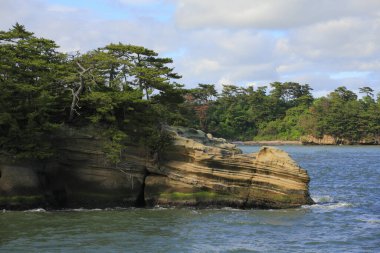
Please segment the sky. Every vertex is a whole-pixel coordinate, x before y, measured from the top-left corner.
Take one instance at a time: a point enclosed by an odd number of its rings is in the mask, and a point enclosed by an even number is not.
[[[275,81],[285,82],[290,81],[311,85],[315,96],[325,95],[341,85],[357,93],[360,87],[368,86],[380,92],[380,0],[232,0],[60,0],[0,0],[0,30],[7,30],[17,22],[24,25],[37,36],[52,39],[60,46],[60,51],[67,52],[79,51],[83,53],[106,45],[112,42],[139,45],[155,50],[161,57],[171,57],[174,61],[175,71],[184,77],[180,80],[188,88],[194,87],[199,83],[213,83],[219,89],[225,84],[232,84],[245,87],[250,86],[263,86]]]

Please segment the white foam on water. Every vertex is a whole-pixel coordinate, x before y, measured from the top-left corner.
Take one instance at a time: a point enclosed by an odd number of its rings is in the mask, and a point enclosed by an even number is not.
[[[363,215],[358,218],[359,221],[364,222],[369,224],[373,224],[375,225],[380,224],[380,215],[373,215],[365,214],[367,215]]]
[[[340,202],[334,201],[334,198],[330,196],[326,195],[322,195],[324,196],[313,196],[312,198],[316,204],[312,205],[308,205],[302,206],[302,208],[309,209],[319,210],[324,211],[328,211],[346,208],[347,208],[355,206],[351,203],[345,202]]]
[[[110,208],[75,208],[69,209],[71,208],[57,210],[55,211],[62,212],[97,212],[101,211],[105,212],[110,211],[117,211],[132,210],[136,210],[136,208],[134,207],[114,207]]]
[[[85,212],[102,211],[106,211],[106,209],[94,208],[95,209],[79,208],[72,208],[74,209],[66,208],[68,209],[63,209],[55,210],[53,211],[60,212]]]
[[[156,210],[154,211],[165,210],[172,209],[174,208],[159,206],[161,205],[157,205],[155,206],[151,209],[149,210]]]
[[[81,212],[86,211],[84,212],[97,211],[103,211],[103,209],[98,208],[90,209],[82,208],[79,208],[75,209],[69,209],[69,211]]]
[[[353,207],[353,204],[346,202],[338,202],[336,203],[331,203],[324,205],[320,205],[322,208],[327,209],[335,209],[349,207]]]
[[[23,212],[46,212],[46,210],[42,208],[38,208],[34,209],[26,210]]]
[[[244,212],[247,210],[241,209],[230,207],[221,207],[223,208],[215,209],[216,210],[230,211],[237,212]]]
[[[313,196],[312,198],[314,202],[319,203],[329,203],[334,202],[334,201],[333,197],[326,195],[322,196]]]
[[[133,207],[113,207],[111,208],[106,208],[102,210],[107,211],[119,211],[130,210],[134,210],[137,208]]]
[[[380,223],[380,219],[370,219],[365,222],[370,223],[374,223],[375,224]]]
[[[346,202],[331,202],[333,203],[329,203],[317,204],[319,203],[312,205],[302,206],[302,208],[309,209],[319,210],[324,211],[332,211],[334,210],[346,208],[353,207],[353,204]]]

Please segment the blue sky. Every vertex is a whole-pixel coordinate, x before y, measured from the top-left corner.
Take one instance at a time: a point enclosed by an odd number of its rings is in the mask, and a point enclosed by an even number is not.
[[[135,19],[139,17],[149,17],[163,22],[168,21],[172,18],[174,13],[175,7],[173,4],[166,3],[163,1],[128,1],[128,4],[123,4],[123,2],[102,0],[47,0],[46,2],[50,5],[74,7],[80,9],[87,10],[93,15],[97,17],[102,19],[113,20],[120,20],[127,19],[131,20]]]
[[[193,87],[200,83],[214,83],[220,88],[225,84],[264,86],[274,81],[292,81],[310,84],[314,89],[315,96],[324,95],[342,85],[355,91],[364,86],[369,86],[380,92],[380,20],[380,0],[322,0],[316,1],[298,0],[161,0],[3,0],[0,3],[0,30],[7,30],[16,22],[23,24],[37,35],[55,40],[61,47],[62,51],[69,52],[78,50],[83,52],[100,47],[112,42],[120,42],[141,45],[157,51],[160,55],[173,58],[175,70],[183,76],[182,82],[188,87]]]

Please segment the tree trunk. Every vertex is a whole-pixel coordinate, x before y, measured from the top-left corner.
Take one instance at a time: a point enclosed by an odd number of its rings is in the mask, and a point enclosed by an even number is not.
[[[80,80],[78,89],[75,92],[74,89],[71,89],[72,93],[72,101],[70,109],[69,122],[70,122],[74,119],[74,115],[77,114],[79,114],[76,109],[77,108],[79,108],[78,104],[79,100],[79,96],[83,91],[85,86],[84,75],[87,72],[92,68],[89,68],[85,69],[78,61],[77,63],[78,67],[83,71],[79,72]]]

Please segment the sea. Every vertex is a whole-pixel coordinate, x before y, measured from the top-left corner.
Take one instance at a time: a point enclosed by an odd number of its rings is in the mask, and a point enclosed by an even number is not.
[[[228,208],[214,209],[172,208],[162,208],[158,207],[150,209],[138,208],[82,209],[47,211],[41,208],[24,211],[0,210],[0,252],[293,252],[380,252],[380,146],[280,146],[279,148],[288,152],[301,166],[307,170],[311,178],[310,193],[316,204],[293,209],[277,210],[241,210]],[[259,146],[240,146],[245,153],[258,151]]]

